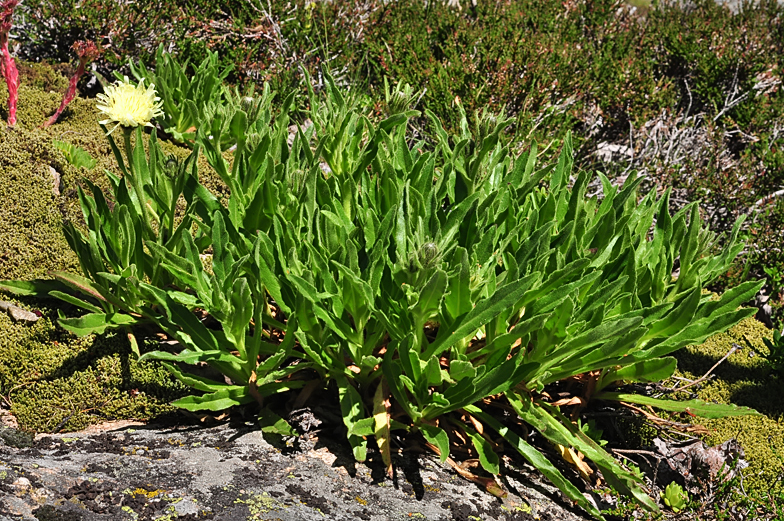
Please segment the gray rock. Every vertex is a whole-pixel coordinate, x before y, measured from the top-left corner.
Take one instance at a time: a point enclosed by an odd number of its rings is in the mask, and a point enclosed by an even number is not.
[[[404,453],[395,455],[395,479],[386,478],[383,464],[374,456],[365,464],[354,463],[350,449],[337,440],[317,439],[312,450],[289,453],[268,443],[257,428],[249,425],[212,427],[132,425],[126,424],[113,429],[58,435],[39,435],[27,449],[0,445],[0,511],[11,519],[29,521],[40,519],[78,519],[86,521],[133,519],[157,519],[167,515],[181,519],[211,519],[225,521],[252,519],[311,520],[444,520],[478,518],[510,521],[537,518],[571,521],[586,520],[532,469],[516,468],[508,462],[504,484],[510,494],[502,501],[455,474],[435,458]]]

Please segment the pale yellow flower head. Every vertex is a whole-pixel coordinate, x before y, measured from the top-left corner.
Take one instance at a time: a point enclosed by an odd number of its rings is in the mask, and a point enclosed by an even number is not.
[[[99,124],[106,125],[114,122],[118,123],[108,133],[112,132],[120,125],[126,127],[147,126],[152,127],[150,120],[163,114],[161,98],[157,97],[153,83],[145,89],[143,78],[137,86],[131,84],[126,75],[123,81],[118,81],[113,85],[107,86],[104,93],[97,95],[98,101],[97,108],[106,115],[107,119],[101,120]]]

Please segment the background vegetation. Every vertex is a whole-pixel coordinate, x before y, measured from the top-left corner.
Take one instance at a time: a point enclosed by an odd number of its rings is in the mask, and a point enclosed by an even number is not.
[[[784,194],[784,97],[781,86],[784,39],[783,8],[774,1],[748,6],[736,15],[708,0],[686,6],[660,5],[652,9],[607,1],[562,2],[492,1],[459,10],[418,0],[266,3],[194,1],[176,11],[156,0],[118,3],[111,0],[59,1],[27,0],[20,8],[14,32],[18,55],[32,61],[72,62],[69,46],[78,39],[93,39],[107,49],[96,70],[109,79],[113,70],[128,71],[127,61],[141,59],[150,65],[158,44],[195,64],[203,61],[208,50],[217,51],[223,65],[233,67],[229,80],[242,86],[267,80],[279,94],[302,89],[303,70],[309,71],[317,88],[323,84],[318,67],[326,62],[341,85],[351,88],[381,115],[384,83],[402,81],[424,91],[418,105],[428,107],[453,128],[459,120],[455,97],[469,110],[503,110],[515,120],[507,134],[514,142],[539,141],[543,159],[550,159],[568,130],[573,132],[578,167],[600,169],[616,180],[636,169],[647,177],[647,184],[673,188],[673,210],[699,198],[703,215],[715,230],[724,230],[741,213],[749,214],[745,231],[748,249],[715,289],[754,278],[767,278],[763,292],[772,308],[773,324],[784,316]],[[143,386],[161,375],[146,374],[122,359],[123,346],[117,347],[110,338],[96,348],[96,363],[75,355],[83,347],[72,341],[75,364],[67,372],[44,371],[33,379],[59,381],[51,390],[70,388],[57,378],[106,374],[83,392],[105,416],[137,416],[164,411],[163,403],[183,392],[175,383],[166,388]],[[726,388],[700,397],[729,396],[733,402],[758,408],[772,421],[760,428],[775,429],[781,422],[781,408],[768,409],[753,398],[773,384],[759,384],[768,376],[746,352],[742,362],[734,360],[743,373]],[[67,173],[68,168],[40,135],[28,143],[14,143],[4,134],[4,145],[41,158],[36,167],[53,164]],[[98,401],[106,389],[117,384],[130,397],[140,389],[152,397],[148,403],[103,411]],[[697,378],[724,354],[736,335],[708,355],[684,360],[684,375]],[[61,90],[64,80],[47,68],[23,70],[26,79],[40,77],[35,96]],[[0,382],[3,396],[13,391],[20,417],[42,405],[33,401],[33,390],[13,389],[12,378]],[[57,427],[76,428],[91,420],[92,411],[57,413]],[[775,479],[776,448],[762,443],[759,452],[767,451],[771,461],[753,469],[766,479]],[[102,154],[83,140],[101,138],[75,126],[73,143],[89,148],[96,158]],[[716,444],[749,426],[717,426]],[[10,179],[26,159],[3,159],[4,175]],[[19,276],[10,259],[0,257],[1,279]],[[70,114],[80,121],[95,120],[93,111],[76,106]],[[96,93],[98,87],[86,77],[81,86],[84,94]],[[57,259],[52,268],[73,266],[74,258]],[[38,337],[52,339],[54,327],[50,322]],[[53,251],[65,247],[61,239],[51,238]],[[48,185],[40,179],[35,188],[45,195]],[[55,228],[59,217],[40,215]],[[34,264],[44,271],[53,256]],[[53,430],[50,424],[29,426],[36,430]],[[56,109],[59,93],[46,102]],[[23,98],[19,108],[34,106]],[[745,362],[757,369],[744,372]],[[0,86],[0,107],[6,94]]]

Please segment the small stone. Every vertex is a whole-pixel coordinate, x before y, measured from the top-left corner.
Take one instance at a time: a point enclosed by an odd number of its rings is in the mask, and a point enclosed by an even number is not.
[[[34,313],[23,309],[7,301],[0,301],[0,311],[6,311],[15,323],[20,321],[33,323],[40,319],[40,317]]]
[[[25,490],[29,489],[31,487],[31,483],[27,478],[23,477],[20,477],[12,483],[12,486],[20,489]]]
[[[760,294],[755,297],[754,304],[758,309],[758,311],[755,318],[764,324],[769,328],[773,328],[772,313],[772,307],[769,302],[770,296]]]
[[[53,184],[52,191],[55,196],[59,196],[61,192],[61,177],[58,171],[53,167],[49,166],[50,175],[52,176],[52,182]]]

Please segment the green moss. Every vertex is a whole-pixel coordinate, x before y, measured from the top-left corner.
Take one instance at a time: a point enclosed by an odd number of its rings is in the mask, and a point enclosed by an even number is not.
[[[7,348],[0,350],[0,357],[24,354],[28,359],[22,372],[26,381],[10,390],[11,410],[22,429],[35,432],[68,431],[82,429],[88,425],[112,419],[147,419],[176,409],[167,402],[187,394],[186,389],[173,380],[166,369],[156,363],[139,363],[134,360],[126,339],[119,335],[105,335],[98,337],[74,338],[60,342],[56,346],[27,341],[23,354]],[[36,371],[36,362],[42,361],[43,371]],[[55,329],[54,335],[61,334]]]
[[[77,430],[106,419],[147,419],[175,409],[167,403],[186,394],[186,389],[174,380],[160,363],[137,363],[124,336],[114,334],[76,338],[55,326],[56,309],[40,308],[45,317],[32,325],[14,324],[4,313],[0,315],[0,389],[12,404],[11,411],[23,429],[34,432],[48,432],[57,428],[62,431]],[[32,299],[27,299],[22,304],[32,308],[37,302]]]
[[[48,315],[34,324],[12,323],[10,318],[5,314],[0,314],[0,329],[3,333],[0,337],[0,388],[7,393],[16,388],[21,388],[41,379],[51,378],[63,365],[63,361],[73,357],[89,346],[90,342],[88,338],[77,339],[57,329],[52,320],[57,312],[43,310]],[[30,308],[40,307],[40,303],[28,298],[22,306]]]
[[[68,246],[62,232],[62,220],[83,221],[76,191],[83,176],[104,187],[109,186],[103,170],[118,171],[108,141],[97,123],[99,116],[94,100],[75,99],[57,123],[46,130],[39,127],[59,104],[68,81],[64,75],[48,65],[20,63],[21,83],[17,126],[11,130],[0,124],[0,243],[0,279],[23,279],[46,278],[51,270],[80,271],[78,260]],[[174,380],[160,363],[136,363],[123,335],[77,338],[56,326],[58,309],[71,317],[79,311],[56,301],[14,298],[0,294],[0,299],[13,300],[28,309],[39,309],[44,317],[34,324],[14,324],[6,314],[0,314],[0,392],[10,403],[21,428],[34,432],[75,430],[108,419],[148,419],[174,409],[169,402],[186,394],[186,389]],[[55,139],[66,141],[85,149],[97,160],[97,167],[90,172],[75,169],[51,143]],[[166,152],[184,158],[191,151],[170,143],[162,143]],[[61,176],[61,193],[54,194],[51,168]],[[5,117],[7,92],[0,88],[0,117]],[[202,159],[201,171],[210,171]]]
[[[66,269],[76,266],[77,258],[69,251],[61,230],[61,218],[56,199],[52,192],[53,182],[47,164],[48,148],[45,139],[22,135],[20,131],[6,131],[0,143],[0,199],[3,203],[0,207],[0,222],[3,230],[0,239],[0,278],[18,278],[29,279],[44,276],[50,269]]]
[[[765,326],[753,319],[747,319],[725,333],[710,338],[702,346],[691,346],[678,353],[679,371],[686,378],[695,379],[704,374],[736,345],[741,347],[714,370],[715,378],[704,384],[696,392],[701,399],[752,407],[764,416],[751,416],[699,421],[712,431],[704,440],[711,445],[719,444],[732,437],[737,438],[743,447],[750,466],[745,472],[744,486],[748,490],[762,492],[779,492],[784,488],[778,479],[784,471],[784,405],[781,398],[784,394],[784,380],[773,376],[759,352],[764,352],[763,337],[770,337],[771,333]]]

